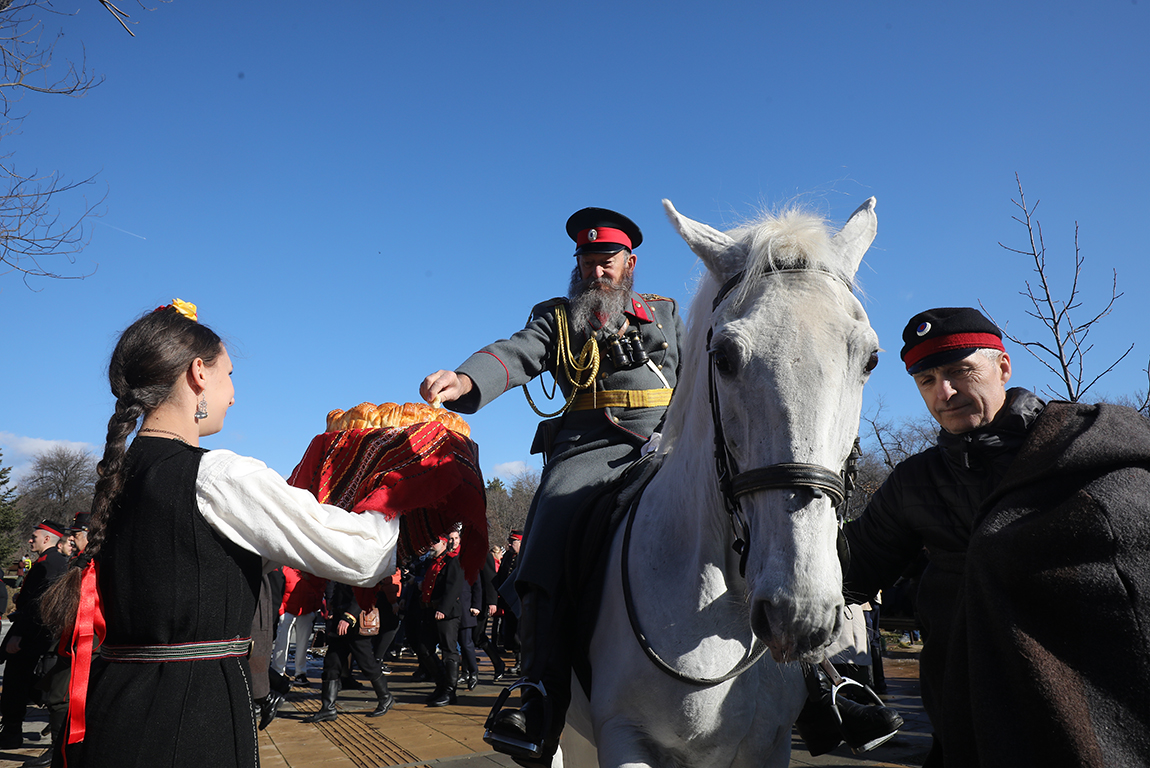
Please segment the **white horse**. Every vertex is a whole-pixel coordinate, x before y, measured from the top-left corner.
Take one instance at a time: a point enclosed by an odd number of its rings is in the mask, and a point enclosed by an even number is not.
[[[635,622],[653,651],[673,672],[661,670],[642,648],[628,616],[623,575],[625,529],[615,535],[598,622],[591,642],[592,689],[589,703],[578,685],[562,743],[567,765],[598,762],[600,766],[787,766],[792,725],[807,696],[797,660],[818,660],[842,622],[841,571],[836,549],[836,481],[857,435],[863,386],[877,361],[878,339],[852,289],[855,273],[876,232],[875,199],[870,198],[833,237],[820,217],[793,211],[724,233],[682,216],[664,199],[667,215],[708,270],[690,310],[682,373],[664,426],[662,468],[647,487],[634,514],[626,566]],[[716,464],[716,422],[733,489],[726,503]],[[771,654],[731,679],[721,679],[749,659],[754,644]],[[737,537],[747,541],[745,561],[731,547]]]

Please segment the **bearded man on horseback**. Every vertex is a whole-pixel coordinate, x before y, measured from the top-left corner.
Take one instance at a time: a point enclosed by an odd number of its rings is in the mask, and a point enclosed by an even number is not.
[[[563,409],[548,416],[539,426],[531,452],[545,454],[543,474],[526,522],[522,552],[513,577],[521,600],[520,633],[522,656],[521,707],[497,712],[485,740],[523,765],[551,765],[570,699],[571,653],[568,624],[574,612],[563,579],[569,531],[586,501],[621,475],[657,438],[679,374],[683,324],[673,299],[633,292],[635,249],[643,242],[640,228],[624,215],[603,208],[585,208],[570,216],[565,229],[577,246],[568,296],[536,304],[526,327],[509,338],[486,346],[453,371],[440,370],[425,378],[419,392],[426,401],[471,414],[503,393],[551,370],[566,402]]]

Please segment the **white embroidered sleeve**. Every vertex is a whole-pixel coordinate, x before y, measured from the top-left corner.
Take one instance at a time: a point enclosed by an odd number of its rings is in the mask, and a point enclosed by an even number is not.
[[[211,450],[202,457],[197,480],[198,509],[211,527],[229,540],[277,565],[288,565],[337,582],[369,587],[395,571],[395,550],[399,529],[399,519],[388,521],[381,514],[370,512],[358,514],[318,502],[310,492],[290,486],[280,475],[257,459],[241,456],[226,450]]]

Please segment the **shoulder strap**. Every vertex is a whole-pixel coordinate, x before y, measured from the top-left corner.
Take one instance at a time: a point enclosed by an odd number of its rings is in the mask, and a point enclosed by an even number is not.
[[[543,314],[557,306],[567,304],[568,299],[564,297],[555,297],[539,303],[534,306],[531,311],[529,322],[538,318]]]

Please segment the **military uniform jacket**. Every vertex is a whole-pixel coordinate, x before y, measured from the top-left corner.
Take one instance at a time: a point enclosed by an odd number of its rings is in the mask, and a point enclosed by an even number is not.
[[[579,513],[588,498],[621,475],[625,468],[639,457],[640,446],[661,428],[667,407],[608,407],[574,410],[542,423],[531,452],[546,454],[545,466],[524,527],[524,543],[513,577],[520,592],[526,582],[555,594],[559,588],[572,528],[579,525]],[[566,299],[556,299],[537,305],[527,326],[510,338],[488,346],[466,360],[457,371],[470,377],[475,387],[467,396],[447,405],[460,412],[471,413],[512,387],[519,386],[546,371],[554,372],[559,334],[555,308],[566,304]],[[601,342],[600,370],[595,383],[595,391],[674,389],[680,369],[680,344],[684,335],[683,324],[673,300],[633,292],[627,316],[630,325],[638,329],[651,364],[617,368]],[[585,341],[596,329],[570,329],[571,353],[577,357]],[[570,394],[571,385],[561,373],[557,382],[565,397]]]
[[[39,605],[41,597],[50,584],[67,569],[68,560],[54,545],[39,556],[30,569],[20,590],[15,599],[15,611],[11,616],[12,625],[11,634],[22,638],[22,646],[27,647],[42,645],[46,647],[51,639],[39,616]]]
[[[555,372],[558,337],[556,307],[567,304],[567,299],[557,298],[535,305],[527,326],[510,338],[487,346],[467,359],[456,371],[471,378],[474,387],[469,394],[445,406],[463,413],[473,413],[511,388],[520,386],[547,371]],[[684,334],[682,321],[673,300],[649,294],[631,293],[631,309],[626,311],[629,324],[640,331],[644,349],[658,372],[645,365],[617,369],[605,345],[600,345],[600,371],[595,384],[595,390],[652,390],[675,386],[680,367],[680,344]],[[580,411],[571,410],[551,423],[544,422],[531,451],[550,453],[551,438],[561,430],[581,433],[607,425],[616,431],[619,440],[639,444],[646,442],[662,423],[666,407],[630,408],[617,407]],[[576,358],[594,328],[575,329],[570,330],[571,352]],[[570,395],[572,384],[560,373],[557,378],[564,399]],[[539,403],[541,411],[558,410],[558,400]]]

